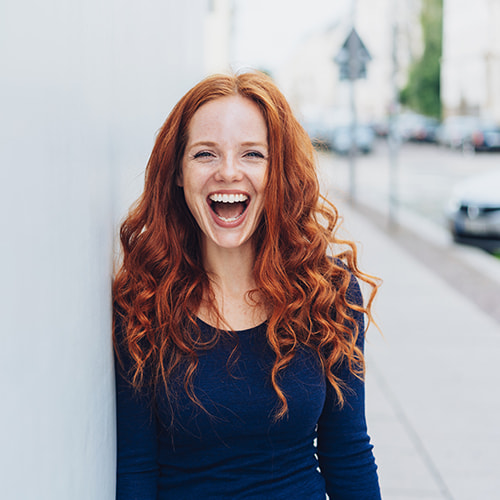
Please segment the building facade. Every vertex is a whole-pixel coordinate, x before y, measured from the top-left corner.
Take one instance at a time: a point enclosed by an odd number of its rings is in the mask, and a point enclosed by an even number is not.
[[[443,53],[441,71],[441,96],[444,116],[472,114],[500,122],[500,29],[500,0],[478,0],[473,3],[462,0],[444,0],[443,31]]]
[[[314,33],[300,46],[291,59],[280,67],[276,75],[278,80],[299,113],[303,115],[306,121],[344,122],[350,120],[350,85],[348,81],[339,81],[339,67],[334,61],[354,23],[355,28],[373,59],[368,63],[366,79],[357,80],[354,85],[357,111],[360,120],[367,121],[381,119],[387,115],[394,103],[396,88],[401,88],[406,83],[407,71],[413,59],[419,56],[422,50],[422,35],[419,22],[420,8],[420,0],[379,0],[375,2],[368,0],[357,0],[354,14],[333,19],[329,27],[320,32]]]

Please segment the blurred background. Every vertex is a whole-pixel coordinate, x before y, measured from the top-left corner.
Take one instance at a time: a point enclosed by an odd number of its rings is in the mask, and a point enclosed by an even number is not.
[[[2,318],[0,359],[2,407],[0,426],[1,498],[7,500],[114,499],[115,451],[110,287],[119,222],[142,189],[143,173],[157,132],[175,102],[196,82],[210,73],[258,69],[269,73],[281,87],[316,146],[324,191],[340,209],[350,235],[360,243],[362,263],[384,279],[378,316],[387,341],[383,347],[375,341],[369,359],[374,375],[368,382],[368,409],[385,498],[498,499],[499,462],[492,445],[500,439],[496,425],[483,417],[500,409],[497,391],[500,320],[500,0],[308,0],[188,0],[182,3],[171,0],[1,1],[0,6],[0,146]],[[454,396],[452,403],[434,390],[438,383]],[[421,325],[413,338],[411,331],[410,324]],[[450,355],[450,345],[464,355]],[[396,299],[406,296],[405,308]],[[470,433],[471,426],[484,434]]]

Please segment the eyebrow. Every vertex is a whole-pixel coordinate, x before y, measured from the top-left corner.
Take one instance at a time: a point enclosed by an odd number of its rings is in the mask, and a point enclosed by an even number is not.
[[[253,146],[268,147],[268,144],[266,143],[249,141],[247,142],[242,143],[242,146]]]
[[[198,142],[188,145],[188,148],[198,147],[201,146],[216,147],[217,143],[210,141],[198,141]],[[256,147],[256,146],[268,148],[268,144],[261,142],[247,141],[242,143],[241,142],[241,146],[250,147]]]
[[[209,141],[199,141],[197,142],[192,144],[188,144],[189,147],[205,146],[209,146],[210,147],[216,146],[216,143]]]

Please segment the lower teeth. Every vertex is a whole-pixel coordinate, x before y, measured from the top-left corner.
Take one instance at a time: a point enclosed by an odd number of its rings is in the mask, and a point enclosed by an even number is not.
[[[218,215],[218,218],[225,222],[233,222],[237,220],[241,217],[242,214],[239,215],[234,217],[228,218],[223,217]]]

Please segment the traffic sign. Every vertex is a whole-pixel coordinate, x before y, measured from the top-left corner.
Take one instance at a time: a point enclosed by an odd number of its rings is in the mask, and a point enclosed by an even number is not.
[[[352,29],[337,55],[333,59],[339,66],[339,74],[340,80],[354,80],[364,78],[366,78],[366,68],[367,62],[371,61],[371,56],[360,37],[354,28]]]

